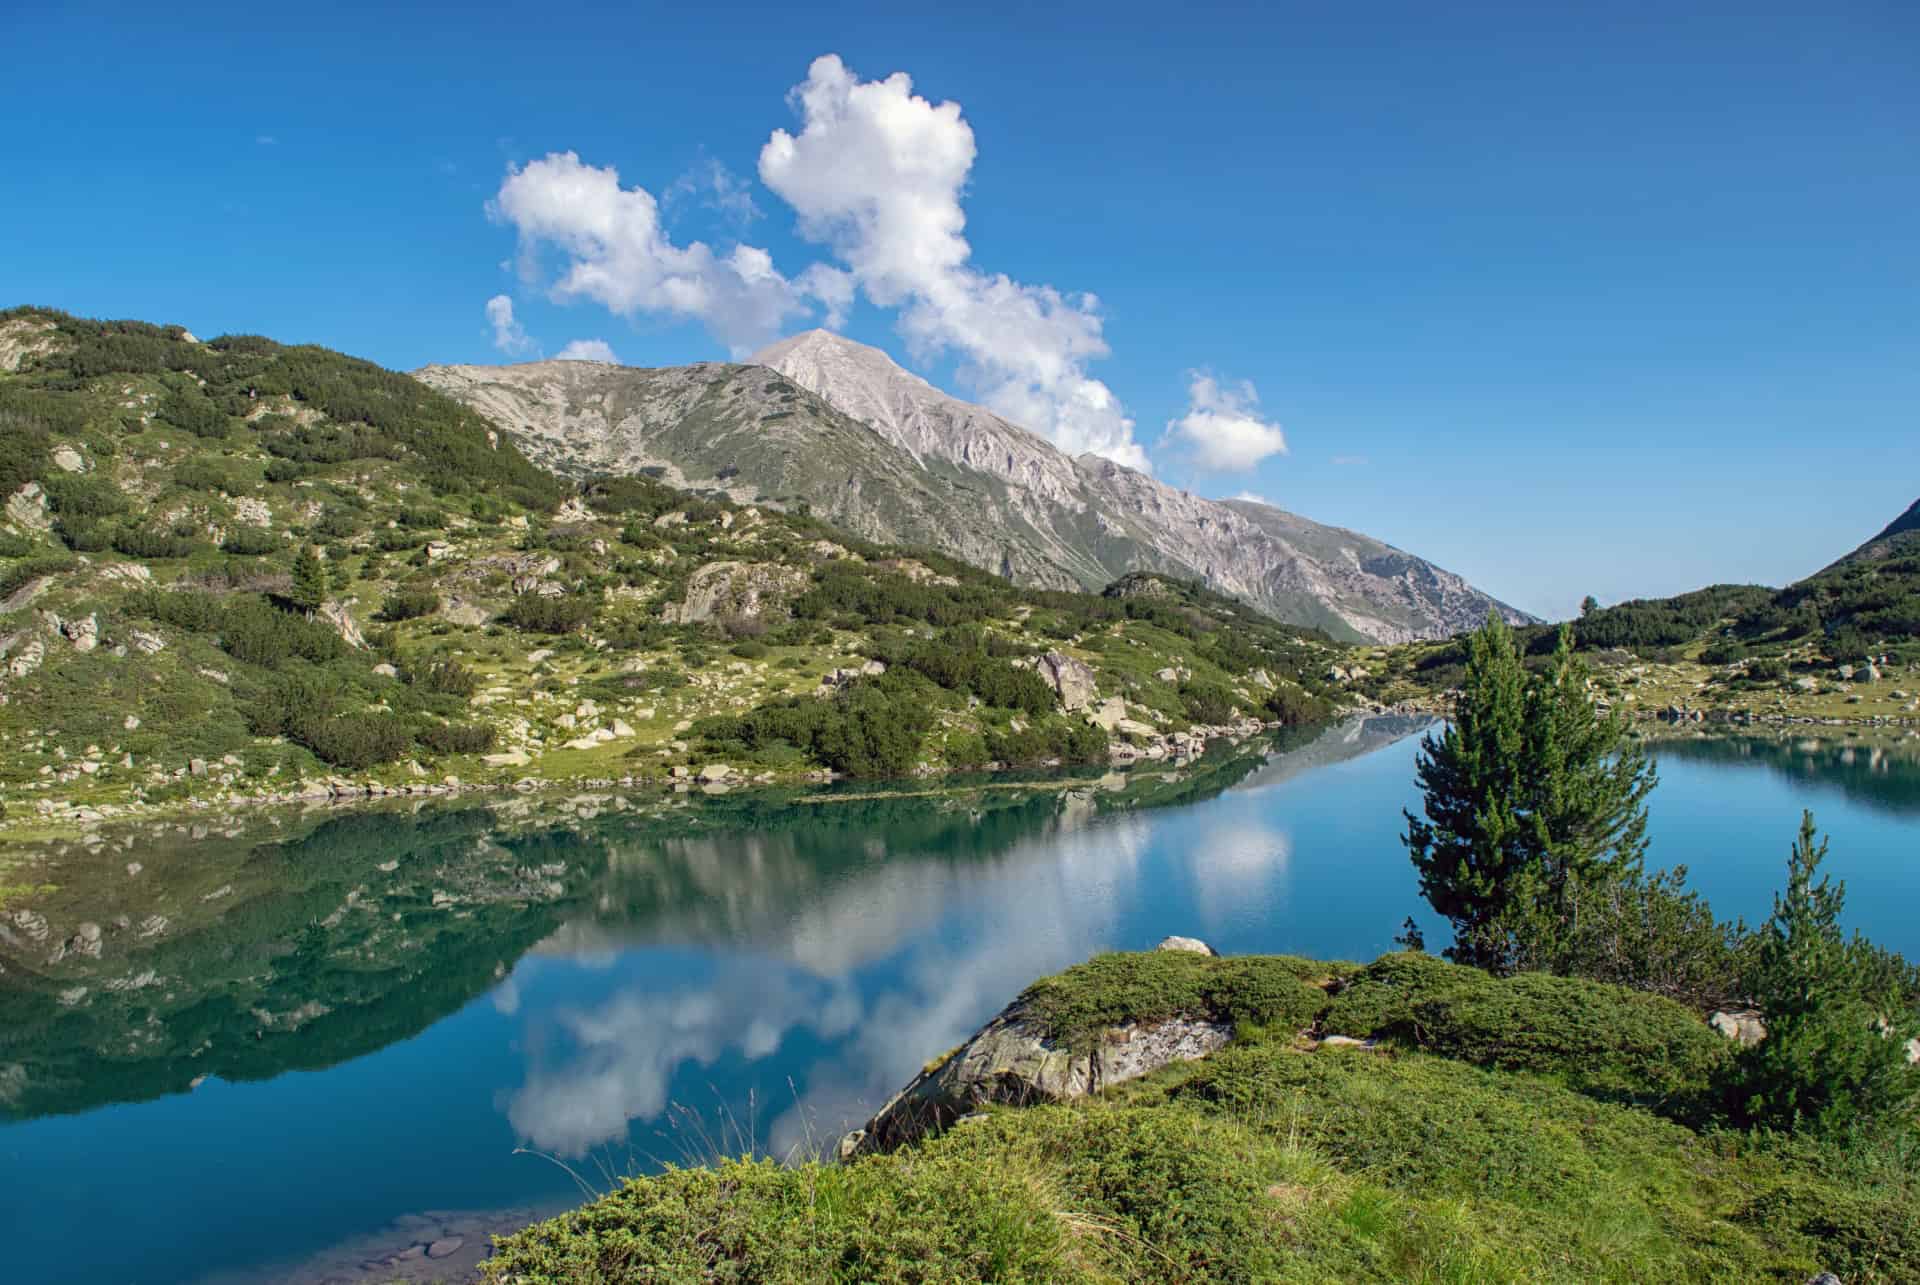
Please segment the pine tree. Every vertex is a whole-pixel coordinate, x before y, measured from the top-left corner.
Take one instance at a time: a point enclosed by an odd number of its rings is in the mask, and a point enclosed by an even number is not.
[[[292,583],[286,596],[289,603],[299,609],[310,612],[318,610],[326,600],[329,586],[326,563],[312,546],[303,544],[295,556],[292,573]]]
[[[1828,849],[1823,839],[1816,846],[1813,816],[1807,811],[1789,858],[1786,891],[1775,895],[1773,914],[1761,930],[1751,989],[1767,1023],[1767,1038],[1743,1053],[1732,1091],[1734,1114],[1748,1122],[1792,1129],[1806,1124],[1823,1130],[1856,1129],[1911,1113],[1920,1088],[1920,1073],[1907,1066],[1905,1040],[1914,1034],[1914,1017],[1905,997],[1887,986],[1871,946],[1856,936],[1850,943],[1839,928],[1846,888],[1817,873]]]
[[[1487,625],[1470,640],[1467,672],[1455,717],[1440,737],[1427,736],[1415,771],[1425,794],[1424,819],[1408,814],[1407,844],[1428,901],[1454,924],[1456,941],[1448,954],[1457,960],[1504,971],[1521,963],[1549,967],[1576,930],[1581,895],[1609,882],[1639,880],[1646,847],[1646,798],[1656,780],[1650,759],[1628,739],[1625,722],[1598,714],[1587,691],[1587,669],[1573,652],[1570,632],[1564,627],[1545,673],[1528,677],[1505,621],[1491,614]]]
[[[1469,638],[1466,675],[1453,719],[1438,737],[1425,737],[1415,773],[1425,795],[1425,820],[1406,812],[1408,830],[1404,840],[1420,875],[1422,893],[1437,912],[1454,923],[1457,941],[1448,954],[1459,960],[1477,958],[1480,933],[1496,919],[1522,858],[1523,761],[1526,742],[1524,672],[1508,625],[1496,614],[1491,614],[1485,627]]]

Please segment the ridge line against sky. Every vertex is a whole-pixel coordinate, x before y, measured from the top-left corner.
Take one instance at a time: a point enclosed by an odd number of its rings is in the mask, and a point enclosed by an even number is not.
[[[214,0],[189,32],[143,5],[26,10],[10,26],[13,75],[0,88],[15,155],[0,188],[0,298],[325,344],[397,367],[551,354],[667,366],[752,348],[758,338],[826,323],[1072,449],[1094,448],[1204,495],[1254,497],[1392,542],[1541,615],[1725,581],[1790,582],[1856,546],[1920,493],[1920,166],[1920,10],[1875,0],[1761,10],[1708,0],[1683,12],[1474,2],[1442,11],[1400,0],[1362,14],[1289,3],[1262,9],[1064,3],[1004,24],[989,14],[739,5],[724,14],[553,1],[537,21],[481,5],[454,28],[428,14],[346,0],[323,25]],[[578,201],[537,200],[546,182],[573,184]]]
[[[1045,436],[1070,454],[1094,453],[1146,472],[1153,468],[1122,405],[1087,366],[1109,354],[1097,295],[1020,282],[974,265],[962,201],[978,147],[959,103],[918,97],[905,71],[863,82],[838,55],[818,56],[787,98],[801,117],[798,133],[775,127],[758,155],[758,178],[792,210],[805,241],[828,248],[839,264],[815,261],[789,277],[766,250],[739,240],[722,253],[699,239],[676,245],[663,226],[659,199],[642,185],[624,186],[614,166],[596,166],[565,150],[511,168],[486,212],[517,234],[516,270],[521,284],[561,303],[588,299],[625,318],[656,316],[697,321],[738,360],[805,323],[841,330],[856,296],[890,313],[912,356],[923,365],[952,353],[961,385],[1004,418]],[[1161,438],[1206,473],[1247,469],[1287,448],[1281,428],[1260,418],[1251,382],[1224,388],[1209,372],[1192,372],[1190,405]],[[760,214],[746,183],[710,158],[699,173],[675,181],[678,191],[705,189],[738,213]],[[533,348],[504,292],[485,301],[497,349],[522,357]],[[551,276],[543,260],[550,250],[563,261]]]

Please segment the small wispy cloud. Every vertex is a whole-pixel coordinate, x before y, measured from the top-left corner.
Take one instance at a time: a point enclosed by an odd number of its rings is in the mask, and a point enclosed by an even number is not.
[[[577,339],[569,342],[554,356],[558,360],[590,361],[619,364],[619,359],[606,341],[594,337],[594,339]]]
[[[696,200],[703,206],[716,212],[739,227],[744,227],[763,215],[755,200],[751,184],[733,172],[716,158],[704,155],[696,165],[668,186],[662,193],[662,203],[670,209],[687,201]]]
[[[268,134],[258,134],[255,139],[256,144],[260,146],[274,146],[279,142],[275,136]]]
[[[488,299],[485,305],[485,315],[493,331],[493,344],[499,351],[512,355],[523,355],[537,350],[537,346],[515,317],[512,299],[503,293]]]
[[[1271,506],[1271,501],[1263,495],[1247,490],[1243,490],[1230,497],[1235,500],[1250,502]]]
[[[1168,423],[1166,437],[1190,446],[1201,469],[1224,472],[1249,468],[1271,455],[1287,453],[1287,441],[1279,424],[1260,418],[1258,394],[1250,380],[1224,387],[1213,375],[1197,370],[1189,374],[1189,407],[1185,415]]]

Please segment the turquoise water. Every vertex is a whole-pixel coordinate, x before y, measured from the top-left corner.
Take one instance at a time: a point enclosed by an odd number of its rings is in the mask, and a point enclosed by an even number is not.
[[[1219,753],[1180,771],[1008,787],[996,782],[938,797],[746,796],[582,800],[561,812],[523,802],[285,821],[271,834],[152,835],[48,856],[44,941],[15,913],[0,929],[0,1235],[7,1279],[28,1282],[319,1278],[309,1257],[421,1211],[546,1210],[627,1173],[752,1145],[783,1155],[832,1140],[1036,977],[1106,948],[1144,948],[1170,932],[1203,937],[1224,952],[1273,951],[1367,959],[1385,950],[1418,896],[1397,835],[1411,792],[1416,722],[1375,719],[1256,752]],[[1920,770],[1910,758],[1835,742],[1700,741],[1665,745],[1652,809],[1655,863],[1685,862],[1720,914],[1763,918],[1803,806],[1833,838],[1831,869],[1848,881],[1850,923],[1903,952],[1920,952]],[[100,957],[58,949],[85,920],[103,925]]]

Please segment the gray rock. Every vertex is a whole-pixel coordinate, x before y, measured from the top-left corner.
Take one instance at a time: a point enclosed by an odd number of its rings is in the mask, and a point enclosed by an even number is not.
[[[326,601],[316,614],[317,618],[329,625],[351,648],[363,648],[366,644],[362,632],[347,609],[346,604],[338,600]]]
[[[1163,938],[1154,949],[1161,951],[1179,951],[1195,953],[1210,956],[1217,956],[1218,952],[1208,944],[1196,938],[1174,935]]]
[[[1197,1060],[1223,1047],[1231,1037],[1231,1025],[1191,1016],[1177,1016],[1158,1022],[1125,1024],[1098,1031],[1092,1052],[1075,1052],[1047,1037],[1044,1026],[1017,999],[950,1056],[921,1073],[860,1129],[843,1137],[838,1154],[844,1159],[884,1151],[936,1132],[987,1103],[1026,1104],[1069,1101],[1150,1073],[1175,1062]]]
[[[426,1251],[427,1257],[433,1259],[443,1259],[449,1257],[460,1250],[464,1244],[464,1238],[458,1235],[435,1240],[428,1245]]]
[[[683,601],[662,607],[662,619],[670,623],[701,623],[716,620],[758,622],[777,612],[784,618],[786,600],[803,591],[811,581],[805,570],[776,563],[754,563],[722,561],[704,564],[691,575]]]
[[[1055,649],[1035,659],[1034,666],[1036,671],[1057,692],[1063,709],[1070,712],[1086,708],[1097,696],[1094,672],[1085,663]]]
[[[1723,1010],[1712,1013],[1708,1019],[1708,1025],[1727,1038],[1735,1040],[1744,1047],[1750,1047],[1765,1039],[1767,1031],[1762,1014],[1756,1010]]]

